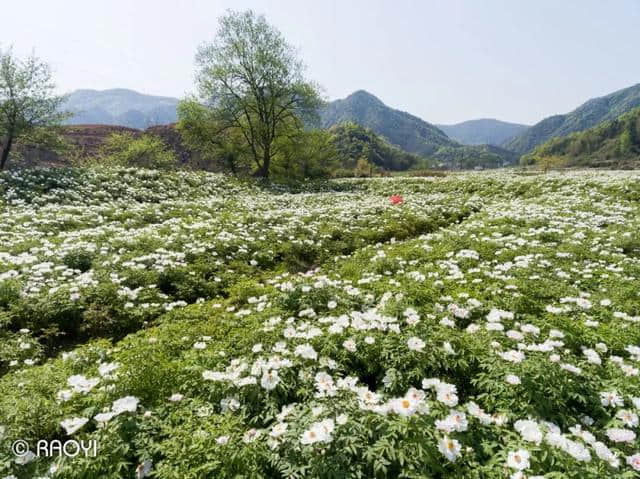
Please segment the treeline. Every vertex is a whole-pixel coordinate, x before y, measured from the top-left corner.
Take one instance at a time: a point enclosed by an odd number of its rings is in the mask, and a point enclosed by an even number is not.
[[[568,167],[572,166],[591,167],[608,167],[613,168],[638,167],[640,163],[640,108],[636,108],[614,120],[608,121],[590,129],[564,137],[554,138],[539,146],[531,153],[521,158],[521,165],[537,165],[545,167]]]

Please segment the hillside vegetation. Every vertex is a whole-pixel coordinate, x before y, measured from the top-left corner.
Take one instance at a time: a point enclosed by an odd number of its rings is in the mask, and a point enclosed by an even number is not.
[[[417,155],[402,150],[392,145],[371,130],[352,122],[347,122],[331,127],[329,131],[336,147],[336,153],[342,170],[357,170],[356,173],[366,175],[371,171],[371,166],[377,170],[404,171],[416,166],[428,166],[428,162]]]
[[[330,127],[345,122],[357,123],[371,130],[399,148],[427,159],[441,167],[450,168],[496,167],[516,162],[516,156],[505,150],[497,147],[477,146],[465,146],[451,139],[443,132],[435,126],[407,113],[389,107],[370,93],[360,90],[344,99],[330,102],[321,109],[320,114],[323,126]]]
[[[640,106],[640,83],[602,97],[591,99],[570,113],[562,115],[556,115],[545,119],[526,130],[520,135],[506,141],[502,146],[507,149],[523,154],[531,151],[537,146],[554,137],[566,136],[571,133],[585,130],[606,121],[612,120],[633,109]]]
[[[640,108],[636,108],[614,120],[605,122],[595,127],[582,132],[572,134],[567,137],[553,138],[522,158],[522,164],[531,164],[535,163],[553,166],[569,166],[621,168],[636,168],[640,166]]]

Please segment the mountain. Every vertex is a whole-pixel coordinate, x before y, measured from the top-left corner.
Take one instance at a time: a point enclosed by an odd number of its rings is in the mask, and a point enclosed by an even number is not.
[[[350,121],[371,129],[376,133],[383,136],[391,143],[406,151],[424,156],[434,152],[438,147],[457,145],[447,135],[435,126],[417,117],[405,112],[388,107],[383,102],[373,95],[363,90],[358,90],[346,98],[333,101],[329,103],[321,109],[320,114],[322,125],[326,128],[345,122]]]
[[[320,116],[323,127],[327,128],[347,122],[352,122],[365,127],[380,135],[391,144],[407,152],[416,154],[431,161],[435,165],[440,167],[455,168],[493,167],[514,164],[518,156],[502,148],[487,145],[479,146],[465,146],[450,138],[436,126],[408,113],[389,107],[373,95],[360,89],[346,98],[327,103],[320,111]]]
[[[68,120],[66,124],[93,124],[116,125],[139,129],[144,129],[151,126],[168,124],[176,122],[176,108],[179,100],[176,98],[147,95],[126,89],[93,90],[83,89],[71,92],[61,109],[73,112],[74,116]]]
[[[494,119],[478,119],[450,125],[435,125],[449,137],[465,145],[480,145],[485,144],[497,146],[501,145],[504,141],[520,134],[530,126],[526,125],[506,122]]]
[[[537,146],[554,137],[563,137],[571,133],[585,130],[606,121],[612,120],[640,105],[640,83],[636,85],[623,89],[602,97],[591,99],[576,109],[567,114],[551,116],[534,125],[519,135],[504,142],[501,146],[507,149],[523,154],[531,151]]]
[[[606,121],[592,128],[563,137],[556,137],[537,147],[529,154],[522,157],[522,164],[539,164],[547,166],[580,166],[584,167],[635,168],[640,167],[640,107],[628,112],[613,120]]]

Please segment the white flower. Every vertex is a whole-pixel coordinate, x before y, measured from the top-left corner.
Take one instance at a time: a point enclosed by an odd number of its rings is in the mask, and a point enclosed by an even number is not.
[[[240,407],[240,402],[234,397],[225,397],[227,398],[223,398],[220,402],[221,410],[223,413],[227,411],[233,411],[231,412],[238,410]]]
[[[136,469],[136,479],[143,479],[148,476],[151,470],[152,466],[152,460],[148,459],[143,462],[143,463],[138,465]]]
[[[633,431],[625,429],[619,428],[611,428],[606,430],[606,434],[609,439],[614,442],[630,442],[635,441],[636,435]]]
[[[318,442],[331,442],[332,438],[331,435],[334,429],[334,422],[331,418],[326,420],[312,424],[311,428],[303,432],[300,441],[303,444],[312,444]]]
[[[72,418],[63,420],[60,424],[65,430],[67,435],[71,435],[81,428],[88,422],[88,418],[80,417],[76,417]]]
[[[261,431],[254,428],[247,430],[243,436],[243,442],[248,443],[250,443],[257,439],[262,433]]]
[[[354,340],[352,339],[348,339],[350,340],[346,340],[343,342],[343,346],[347,351],[351,352],[355,352],[356,350],[356,344]]]
[[[525,441],[532,442],[539,445],[543,438],[543,433],[539,426],[535,421],[529,420],[519,420],[514,423],[514,428],[521,436]]]
[[[455,352],[450,342],[444,342],[443,345],[443,347],[446,353],[450,355],[455,355]]]
[[[623,423],[627,427],[635,428],[639,425],[638,415],[631,411],[627,410],[619,410],[616,415]]]
[[[519,470],[524,470],[530,467],[530,462],[529,460],[530,456],[529,451],[522,449],[515,451],[511,451],[508,453],[507,462],[508,467]]]
[[[335,421],[337,425],[342,425],[346,424],[348,420],[348,416],[345,414],[341,414],[337,416]]]
[[[601,404],[606,407],[609,406],[614,407],[618,407],[623,406],[624,402],[622,397],[618,393],[614,391],[604,392],[600,393],[601,400]]]
[[[517,385],[521,384],[521,382],[520,378],[516,375],[513,375],[511,374],[506,376],[506,382],[512,385]]]
[[[68,378],[67,383],[70,387],[71,386],[74,392],[87,393],[100,382],[99,378],[94,378],[88,379],[82,375],[73,375]]]
[[[115,362],[111,362],[113,363],[101,363],[99,366],[98,370],[100,375],[104,377],[108,376],[119,367],[119,364]]]
[[[206,348],[207,346],[205,342],[200,341],[195,343],[194,342],[193,346],[195,349],[202,350]]]
[[[452,407],[457,405],[458,403],[457,389],[455,385],[444,383],[440,383],[435,386],[436,390],[437,400],[443,403],[448,406]]]
[[[261,385],[264,389],[268,390],[272,390],[279,384],[280,380],[277,370],[272,370],[268,371],[265,371],[261,379]]]
[[[105,412],[97,414],[94,416],[94,420],[99,423],[105,423],[109,421],[114,417],[116,416],[116,413],[109,411],[110,412]]]
[[[282,435],[286,432],[288,428],[288,424],[283,422],[279,422],[274,425],[271,430],[269,434],[272,437],[276,438]]]
[[[423,350],[425,346],[425,342],[419,338],[417,337],[412,337],[408,339],[407,343],[409,350],[416,351],[421,351]]]
[[[449,461],[454,462],[460,455],[461,447],[460,443],[456,440],[446,436],[439,441],[438,449]]]
[[[317,353],[311,345],[306,342],[305,344],[297,346],[294,351],[294,355],[299,356],[305,359],[316,360],[318,356]]]
[[[411,415],[416,412],[418,406],[418,402],[409,398],[396,398],[391,400],[389,404],[391,411],[399,415],[403,416],[407,416]]]
[[[635,471],[640,471],[640,453],[636,453],[636,454],[626,457],[626,461],[628,465],[632,467]]]
[[[112,411],[117,414],[120,414],[124,412],[135,412],[139,401],[139,399],[133,396],[127,396],[113,402]]]
[[[523,352],[514,350],[508,350],[510,351],[503,352],[499,352],[498,355],[503,359],[510,362],[518,363],[522,362],[525,358],[525,356]]]
[[[332,300],[327,303],[327,308],[331,310],[335,309],[337,306],[337,302],[333,300]]]
[[[207,380],[216,381],[221,381],[225,379],[226,377],[224,373],[216,371],[205,370],[202,374],[203,378],[203,379]]]
[[[436,420],[436,428],[444,431],[450,433],[455,431],[458,432],[463,432],[467,430],[468,426],[468,422],[466,416],[463,412],[453,410],[445,419],[441,420]]]
[[[227,435],[223,435],[216,438],[216,443],[220,445],[226,445],[229,441],[229,436]]]
[[[184,397],[182,394],[178,393],[174,393],[169,397],[169,401],[173,402],[177,402],[181,401]]]

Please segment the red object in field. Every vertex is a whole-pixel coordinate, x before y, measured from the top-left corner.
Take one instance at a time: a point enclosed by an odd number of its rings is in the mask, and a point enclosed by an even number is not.
[[[391,204],[396,205],[404,203],[402,202],[404,201],[402,196],[398,195],[392,195],[390,198],[390,200]]]

